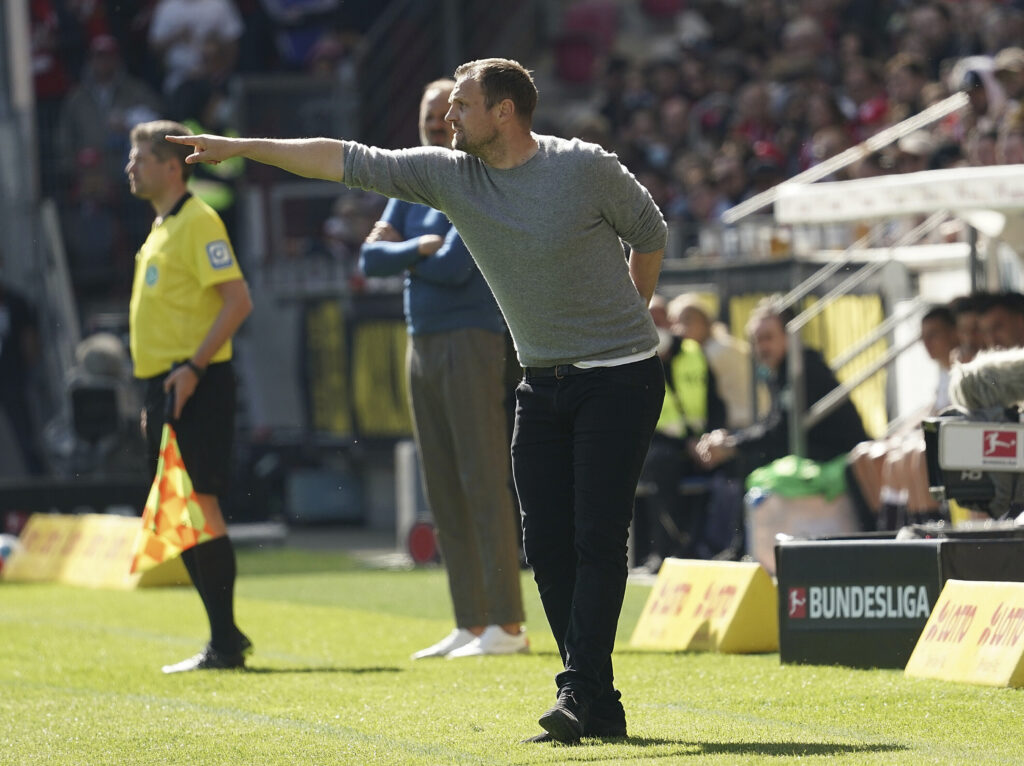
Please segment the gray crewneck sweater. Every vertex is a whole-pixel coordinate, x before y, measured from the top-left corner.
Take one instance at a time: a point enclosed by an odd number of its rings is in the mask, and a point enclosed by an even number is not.
[[[442,210],[458,230],[493,292],[512,335],[522,366],[539,367],[584,361],[612,360],[655,349],[658,338],[648,310],[630,278],[622,241],[640,253],[664,249],[668,228],[649,194],[613,155],[593,144],[537,134],[539,151],[524,164],[512,169],[496,169],[466,153],[433,147],[388,151],[345,140],[343,183]]]

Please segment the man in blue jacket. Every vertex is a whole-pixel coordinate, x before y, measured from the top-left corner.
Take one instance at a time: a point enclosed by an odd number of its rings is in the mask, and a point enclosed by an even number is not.
[[[520,585],[516,512],[510,489],[510,446],[505,408],[505,325],[494,298],[459,234],[443,213],[424,205],[392,199],[362,247],[360,265],[366,276],[405,275],[403,300],[409,335],[407,372],[415,435],[427,498],[435,521],[454,608],[456,628],[441,641],[412,655],[414,659],[528,652]],[[426,85],[421,103],[419,124],[421,141],[426,146],[451,147],[452,126],[444,120],[454,80],[439,80]]]

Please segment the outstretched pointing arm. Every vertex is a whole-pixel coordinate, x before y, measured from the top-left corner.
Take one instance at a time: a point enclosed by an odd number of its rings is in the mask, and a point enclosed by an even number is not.
[[[205,134],[197,135],[166,136],[167,141],[193,147],[195,151],[185,159],[188,164],[202,163],[215,164],[227,159],[238,156],[261,163],[275,166],[302,177],[338,181],[342,179],[344,167],[344,149],[341,141],[327,138],[277,139],[232,138]]]

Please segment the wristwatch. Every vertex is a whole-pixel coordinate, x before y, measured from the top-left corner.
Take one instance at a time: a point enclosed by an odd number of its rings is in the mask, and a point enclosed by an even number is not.
[[[184,364],[191,369],[198,379],[202,379],[206,371],[206,368],[196,365],[191,359],[187,359]]]

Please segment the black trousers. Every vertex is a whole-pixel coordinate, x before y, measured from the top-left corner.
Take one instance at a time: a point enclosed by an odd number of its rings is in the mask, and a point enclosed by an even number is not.
[[[514,478],[523,516],[525,554],[533,571],[545,612],[563,661],[564,670],[555,678],[559,688],[569,687],[593,699],[613,692],[612,652],[627,578],[627,544],[636,487],[664,397],[664,377],[660,361],[654,357],[633,364],[596,369],[563,378],[526,376],[519,385],[512,448]]]
[[[228,489],[231,473],[236,393],[236,382],[232,361],[211,364],[183,409],[180,418],[172,423],[177,436],[181,455],[196,492],[220,496]],[[168,373],[145,380],[146,433],[151,474],[156,471],[167,399],[162,387]]]

